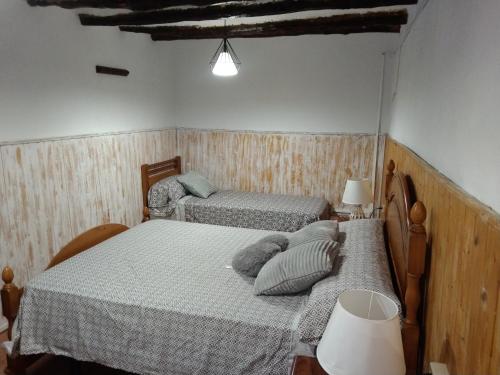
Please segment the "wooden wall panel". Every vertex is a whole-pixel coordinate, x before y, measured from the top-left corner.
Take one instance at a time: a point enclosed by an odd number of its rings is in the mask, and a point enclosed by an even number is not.
[[[431,247],[431,260],[429,276],[426,317],[425,365],[427,370],[430,361],[445,362],[451,374],[460,375],[500,375],[500,317],[500,215],[496,213],[469,195],[404,146],[388,138],[386,143],[385,164],[391,159],[395,161],[397,169],[411,176],[416,188],[417,198],[423,201],[429,211],[426,225]]]
[[[159,131],[142,132],[41,141],[26,143],[0,145],[0,195],[2,202],[0,210],[0,266],[9,265],[14,269],[18,285],[23,285],[32,277],[42,271],[56,252],[78,234],[92,227],[103,223],[116,222],[132,226],[140,223],[142,216],[142,206],[140,176],[140,165],[170,158],[176,156],[176,129],[168,129]]]
[[[204,174],[221,188],[270,193],[277,193],[325,197],[337,208],[340,204],[346,179],[351,176],[366,177],[373,178],[374,168],[374,151],[376,137],[372,135],[311,134],[291,133],[245,132],[214,130],[182,129],[178,130],[178,150],[183,162],[183,170],[196,170]]]

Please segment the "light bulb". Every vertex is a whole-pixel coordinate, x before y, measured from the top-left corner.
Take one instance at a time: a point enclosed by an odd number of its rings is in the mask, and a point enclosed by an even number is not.
[[[233,76],[238,74],[238,70],[229,52],[224,51],[220,53],[220,54],[212,70],[212,74],[219,76]]]

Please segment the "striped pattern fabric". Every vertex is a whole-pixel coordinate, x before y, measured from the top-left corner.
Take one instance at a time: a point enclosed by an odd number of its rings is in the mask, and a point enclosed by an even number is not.
[[[311,240],[288,249],[288,250],[275,256],[264,265],[257,276],[254,287],[255,294],[260,295],[281,295],[294,294],[305,290],[311,287],[314,283],[330,274],[336,254],[337,243],[330,239],[326,240]]]
[[[331,274],[318,282],[313,286],[306,306],[299,319],[298,334],[301,341],[317,345],[326,327],[339,295],[347,290],[358,289],[374,290],[383,294],[390,298],[400,306],[400,302],[394,291],[385,246],[383,224],[383,220],[355,220],[339,223],[339,239],[341,246]]]
[[[320,221],[310,224],[298,231],[290,235],[289,238],[288,248],[292,248],[309,242],[316,241],[323,241],[336,240],[338,232],[338,223],[335,221],[331,221]]]

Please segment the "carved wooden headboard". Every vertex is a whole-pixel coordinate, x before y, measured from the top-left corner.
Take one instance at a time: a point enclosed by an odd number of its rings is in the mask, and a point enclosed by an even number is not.
[[[420,331],[419,311],[422,293],[420,285],[425,266],[426,246],[426,231],[423,225],[426,218],[426,209],[422,202],[416,201],[410,191],[411,181],[410,177],[398,172],[394,173],[395,165],[392,159],[388,165],[388,172],[386,176],[386,188],[385,225],[388,253],[393,274],[395,287],[403,306],[404,317],[402,331],[407,373],[411,375],[416,374],[418,366],[418,358]]]
[[[143,197],[143,222],[149,220],[150,218],[148,206],[148,193],[152,185],[161,180],[170,176],[181,174],[181,160],[180,156],[175,157],[175,158],[153,164],[145,164],[141,166],[142,191]]]

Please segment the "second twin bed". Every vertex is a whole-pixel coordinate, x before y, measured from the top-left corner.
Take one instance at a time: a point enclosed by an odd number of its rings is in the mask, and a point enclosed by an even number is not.
[[[144,211],[144,220],[162,218],[201,223],[257,229],[291,232],[296,231],[313,222],[330,218],[330,205],[326,199],[318,197],[310,197],[237,191],[233,190],[219,190],[207,181],[193,173],[181,174],[181,157],[176,158],[155,164],[145,165],[141,167]],[[179,184],[180,179],[188,188]]]

